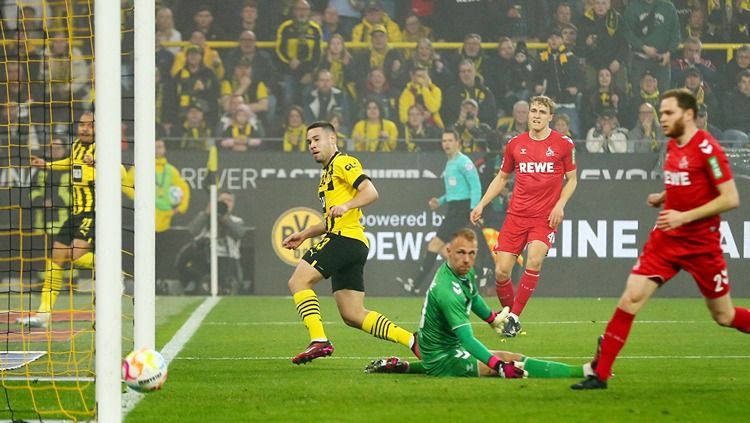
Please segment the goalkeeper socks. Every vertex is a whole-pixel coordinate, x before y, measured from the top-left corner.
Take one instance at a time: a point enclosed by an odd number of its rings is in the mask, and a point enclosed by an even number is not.
[[[505,281],[501,281],[495,280],[495,286],[496,294],[502,307],[509,307],[513,306],[514,302],[514,288],[511,279],[506,279]]]
[[[81,268],[92,269],[94,268],[94,252],[89,251],[73,261],[74,265]]]
[[[40,305],[38,309],[38,313],[50,313],[55,304],[62,286],[63,273],[64,269],[50,259],[47,260],[44,283],[41,294]]]
[[[521,279],[512,307],[511,312],[517,316],[520,316],[527,303],[527,302],[532,295],[537,285],[539,278],[539,270],[534,270],[526,269]]]
[[[740,331],[746,333],[750,333],[750,310],[746,308],[739,307],[735,307],[735,316],[730,326]]]
[[[327,340],[323,327],[318,297],[312,289],[306,289],[293,294],[293,299],[298,313],[309,332],[311,341],[316,342],[321,342]]]
[[[417,360],[419,361],[408,362],[408,368],[406,373],[415,374],[424,374],[425,372],[424,366],[422,360]]]
[[[584,377],[583,366],[574,366],[562,363],[531,358],[528,357],[524,359],[524,370],[528,371],[528,376],[532,378],[561,378]]]
[[[438,253],[427,250],[421,264],[419,273],[415,279],[414,288],[421,288],[424,283],[424,281],[432,271],[437,258]]]
[[[635,315],[627,312],[618,307],[614,313],[606,328],[600,350],[600,357],[595,370],[600,380],[605,381],[611,376],[611,368],[617,356],[624,345],[630,332]]]
[[[410,349],[412,342],[413,334],[396,325],[386,317],[379,313],[374,311],[370,311],[363,320],[361,329],[377,338],[387,340],[401,344]]]

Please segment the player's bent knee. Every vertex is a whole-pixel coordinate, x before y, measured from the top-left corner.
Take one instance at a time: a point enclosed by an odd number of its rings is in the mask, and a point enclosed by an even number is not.
[[[718,311],[712,313],[712,316],[715,322],[721,326],[727,327],[731,326],[734,319],[734,313]]]

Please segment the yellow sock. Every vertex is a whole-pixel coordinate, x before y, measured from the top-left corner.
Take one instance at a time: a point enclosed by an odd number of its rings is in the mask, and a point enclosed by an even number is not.
[[[94,265],[94,252],[89,251],[73,261],[73,264],[77,267],[91,269],[93,269]]]
[[[404,329],[396,325],[386,317],[375,311],[370,311],[365,318],[362,324],[362,330],[369,333],[377,338],[389,340],[400,344],[410,348],[412,341],[412,334]]]
[[[311,341],[326,341],[327,339],[323,327],[318,297],[314,291],[310,289],[306,289],[298,292],[293,295],[293,299],[298,313],[309,332]]]
[[[51,260],[47,260],[47,268],[45,274],[45,278],[42,290],[40,305],[38,309],[38,313],[49,313],[53,308],[62,287],[63,269]]]

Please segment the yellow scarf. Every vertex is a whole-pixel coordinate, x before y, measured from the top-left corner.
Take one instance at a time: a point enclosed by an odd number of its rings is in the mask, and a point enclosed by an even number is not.
[[[617,13],[613,10],[610,9],[604,17],[605,21],[605,26],[610,37],[614,36],[618,28],[619,23],[619,19]],[[594,22],[596,18],[593,8],[591,8],[585,11],[585,17]]]
[[[559,55],[558,59],[561,65],[565,65],[568,60],[566,52],[566,47],[562,44],[558,49]],[[548,48],[540,53],[539,57],[542,62],[548,62],[552,54],[552,50],[548,46]]]
[[[384,51],[381,53],[376,50],[372,49],[370,56],[370,69],[377,68],[382,68],[387,54],[391,48],[386,47]]]

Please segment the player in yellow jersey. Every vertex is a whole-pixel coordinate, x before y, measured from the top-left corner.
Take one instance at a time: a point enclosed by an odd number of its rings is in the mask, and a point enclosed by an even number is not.
[[[337,149],[337,137],[335,129],[329,122],[316,122],[307,127],[306,137],[308,147],[315,161],[323,165],[318,191],[324,214],[324,221],[292,234],[283,240],[283,247],[294,250],[306,239],[323,235],[322,239],[301,258],[288,283],[298,312],[309,332],[311,342],[305,350],[292,358],[294,364],[304,364],[316,358],[332,355],[334,349],[324,332],[318,298],[312,287],[324,278],[331,278],[333,294],[341,317],[348,326],[360,329],[378,338],[399,343],[409,348],[419,357],[418,348],[413,334],[394,324],[386,317],[377,312],[367,310],[364,306],[364,289],[363,270],[368,256],[369,244],[360,221],[362,214],[361,208],[378,200],[378,192],[356,158],[340,153]]]
[[[94,112],[85,112],[80,118],[77,127],[77,137],[74,141],[69,157],[47,163],[43,158],[32,156],[31,165],[40,169],[71,171],[71,182],[72,200],[70,216],[60,229],[54,240],[51,259],[47,260],[43,287],[40,304],[36,314],[17,319],[17,323],[32,327],[47,327],[51,319],[51,312],[63,284],[63,273],[71,262],[78,268],[94,268],[94,255],[92,249],[95,231],[94,224],[95,143],[94,130]]]

